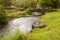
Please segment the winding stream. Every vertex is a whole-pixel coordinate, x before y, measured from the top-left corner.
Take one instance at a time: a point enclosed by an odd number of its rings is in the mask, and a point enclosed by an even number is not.
[[[9,20],[8,26],[9,24],[10,30],[9,28],[10,32],[13,32],[17,30],[17,29],[21,32],[19,33],[25,34],[30,32],[31,30],[32,32],[32,26],[34,22],[35,21],[40,17],[23,17],[21,18],[14,19],[10,21]]]

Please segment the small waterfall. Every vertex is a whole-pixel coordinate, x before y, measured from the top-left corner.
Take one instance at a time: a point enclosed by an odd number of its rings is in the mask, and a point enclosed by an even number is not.
[[[32,26],[34,22],[35,21],[39,18],[37,17],[23,17],[21,18],[14,19],[10,21],[9,21],[8,25],[10,33],[12,32],[12,33],[16,31],[17,29],[21,32],[19,33],[25,34],[30,32],[31,30],[32,32]]]

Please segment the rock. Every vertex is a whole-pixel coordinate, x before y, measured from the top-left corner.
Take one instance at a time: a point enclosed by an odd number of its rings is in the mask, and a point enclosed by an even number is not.
[[[45,27],[45,24],[44,23],[40,23],[38,26],[41,28]]]
[[[45,27],[45,24],[43,23],[35,23],[31,26],[34,28],[41,28]]]

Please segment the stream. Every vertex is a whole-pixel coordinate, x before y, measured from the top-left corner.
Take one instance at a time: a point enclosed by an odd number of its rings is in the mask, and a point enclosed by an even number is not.
[[[25,34],[30,32],[31,30],[32,32],[32,27],[33,23],[40,17],[34,17],[36,16],[32,17],[25,17],[14,19],[10,21],[9,21],[8,25],[10,34],[12,32],[16,32],[14,31],[19,30],[20,33]]]

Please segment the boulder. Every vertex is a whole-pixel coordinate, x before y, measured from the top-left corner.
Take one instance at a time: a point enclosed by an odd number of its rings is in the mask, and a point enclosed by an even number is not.
[[[40,22],[41,23],[33,23],[32,27],[35,28],[41,28],[45,27],[45,24]]]

